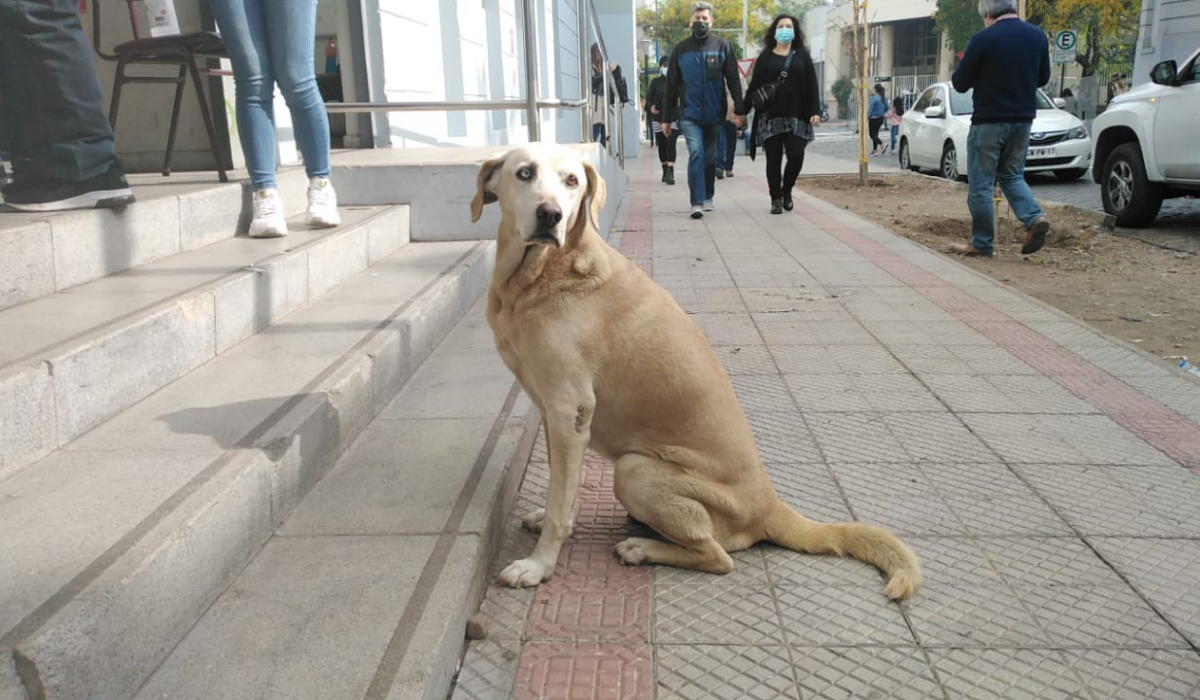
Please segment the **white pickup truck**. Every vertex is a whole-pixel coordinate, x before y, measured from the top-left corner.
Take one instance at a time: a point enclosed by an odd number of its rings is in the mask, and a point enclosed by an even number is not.
[[[1158,213],[1164,198],[1200,195],[1200,50],[1196,50],[1180,69],[1175,61],[1163,61],[1153,68],[1150,82],[1114,98],[1106,110],[1095,119],[1092,130],[1093,152],[1093,179],[1100,185],[1104,210],[1114,216],[1118,226],[1138,227],[1150,224]]]

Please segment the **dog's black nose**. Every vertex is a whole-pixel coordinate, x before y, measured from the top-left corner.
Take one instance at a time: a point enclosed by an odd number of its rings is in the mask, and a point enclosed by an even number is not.
[[[557,205],[543,203],[537,207],[536,212],[537,219],[540,224],[549,225],[553,225],[559,223],[563,217],[562,210]]]

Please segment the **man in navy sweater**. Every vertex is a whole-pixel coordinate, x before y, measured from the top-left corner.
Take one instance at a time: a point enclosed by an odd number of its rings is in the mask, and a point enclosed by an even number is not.
[[[972,216],[972,238],[970,244],[954,244],[952,250],[964,255],[990,257],[993,253],[994,216],[992,190],[997,178],[1005,196],[1026,230],[1022,254],[1030,254],[1043,247],[1050,226],[1023,177],[1032,123],[1037,111],[1037,90],[1050,80],[1050,66],[1047,38],[1041,29],[1025,22],[1018,15],[1017,0],[979,0],[978,9],[986,28],[972,37],[952,78],[954,88],[962,93],[974,87],[974,110],[967,143],[969,187],[968,206]]]
[[[705,211],[712,211],[715,188],[716,159],[719,131],[726,119],[727,107],[726,86],[736,105],[742,102],[742,93],[735,56],[727,41],[709,33],[713,18],[713,6],[707,2],[696,2],[692,9],[691,21],[692,37],[681,40],[671,52],[664,97],[663,134],[669,137],[672,122],[678,121],[688,148],[688,179],[692,218],[702,218]],[[739,127],[744,125],[744,118],[735,116],[734,123]]]

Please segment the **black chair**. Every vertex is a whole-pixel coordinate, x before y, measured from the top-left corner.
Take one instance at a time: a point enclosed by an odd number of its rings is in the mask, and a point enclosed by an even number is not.
[[[159,37],[142,37],[138,25],[137,12],[134,4],[139,0],[125,0],[133,32],[134,39],[117,45],[108,54],[102,49],[99,13],[100,0],[92,0],[93,43],[96,51],[103,58],[117,63],[109,115],[110,124],[116,128],[122,86],[127,83],[160,83],[175,84],[176,88],[165,157],[162,172],[163,176],[169,176],[185,82],[190,72],[198,99],[211,150],[222,183],[228,181],[226,170],[217,141],[212,115],[201,82],[201,73],[212,75],[221,72],[200,68],[196,59],[227,58],[228,54],[220,36],[212,32],[201,32]],[[179,73],[174,77],[130,76],[126,74],[127,67],[134,64],[176,65]]]

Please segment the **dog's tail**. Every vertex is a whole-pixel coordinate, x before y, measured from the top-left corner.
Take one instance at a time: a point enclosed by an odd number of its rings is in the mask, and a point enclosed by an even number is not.
[[[889,577],[884,593],[893,600],[904,600],[910,597],[921,584],[922,576],[916,555],[895,534],[876,526],[860,523],[822,523],[811,520],[799,514],[783,503],[778,501],[767,523],[766,539],[781,546],[804,553],[846,555],[877,567]]]

